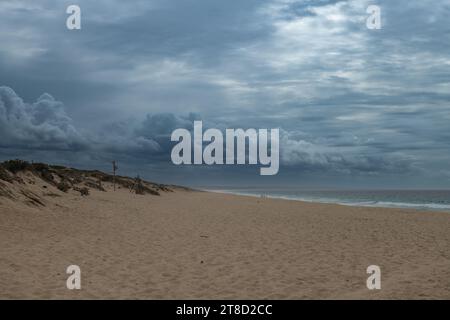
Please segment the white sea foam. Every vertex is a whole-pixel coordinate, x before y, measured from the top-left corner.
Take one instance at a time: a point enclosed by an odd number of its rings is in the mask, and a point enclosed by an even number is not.
[[[357,203],[353,204],[349,203],[348,205],[362,206],[379,207],[389,207],[408,208],[423,209],[444,210],[450,210],[450,205],[448,204],[425,203],[410,203],[398,202],[394,202],[378,201],[380,202],[376,202],[368,204],[361,204]]]
[[[244,196],[258,197],[259,198],[263,196],[266,198],[278,199],[307,202],[317,203],[336,204],[348,206],[371,207],[394,208],[405,208],[421,210],[427,210],[450,211],[450,204],[430,203],[397,202],[387,201],[356,201],[346,200],[335,198],[322,198],[318,197],[316,198],[291,195],[274,195],[269,193],[259,192],[251,192],[228,190],[219,190],[204,190],[207,191],[221,193],[232,194]]]

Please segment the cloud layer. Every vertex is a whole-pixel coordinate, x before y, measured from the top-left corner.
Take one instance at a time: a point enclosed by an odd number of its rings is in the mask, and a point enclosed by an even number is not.
[[[126,2],[78,0],[82,13],[82,30],[72,32],[65,28],[65,9],[72,2],[43,0],[32,4],[24,0],[0,2],[0,84],[17,90],[21,99],[10,88],[2,87],[0,97],[2,147],[5,158],[14,155],[13,148],[61,151],[53,156],[71,162],[95,164],[120,155],[132,166],[150,166],[148,170],[161,170],[161,177],[172,174],[168,154],[168,134],[175,127],[191,127],[193,119],[200,118],[212,128],[282,128],[280,179],[309,179],[304,183],[319,180],[325,184],[362,176],[394,186],[399,180],[407,186],[422,187],[450,186],[448,164],[450,160],[448,124],[450,120],[450,26],[448,19],[449,1],[327,0],[214,1],[208,0],[168,1],[159,0]],[[382,30],[366,29],[366,7],[374,3],[381,7]],[[230,168],[204,171],[212,179],[228,175]],[[191,167],[182,172],[198,177]],[[70,149],[76,156],[69,156]]]
[[[72,121],[65,111],[63,105],[47,93],[43,94],[33,104],[27,104],[10,88],[2,86],[0,89],[0,134],[2,138],[1,147],[12,148],[41,148],[45,150],[69,150],[71,151],[86,147],[86,142],[81,136],[75,128]]]

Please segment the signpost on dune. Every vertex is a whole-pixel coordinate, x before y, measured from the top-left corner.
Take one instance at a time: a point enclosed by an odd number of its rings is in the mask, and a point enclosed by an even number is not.
[[[118,168],[117,163],[116,161],[112,161],[113,169],[113,183],[114,191],[116,191],[116,185],[115,187],[116,178],[115,180],[116,175],[116,171]]]

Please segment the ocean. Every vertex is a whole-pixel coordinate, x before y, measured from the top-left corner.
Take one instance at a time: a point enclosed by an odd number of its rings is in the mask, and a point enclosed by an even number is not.
[[[323,203],[330,203],[353,206],[381,207],[402,208],[407,208],[421,210],[450,211],[450,190],[307,190],[285,189],[231,188],[225,189],[214,189],[209,191],[220,192],[252,196],[296,200]]]

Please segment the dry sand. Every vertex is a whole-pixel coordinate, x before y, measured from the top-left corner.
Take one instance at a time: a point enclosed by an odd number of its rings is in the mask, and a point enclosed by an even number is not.
[[[58,298],[193,299],[293,299],[316,298],[324,299],[433,298],[450,299],[450,213],[420,212],[395,209],[361,208],[209,193],[179,191],[158,196],[140,196],[121,189],[116,192],[91,191],[91,196],[82,197],[73,193],[62,196],[47,196],[46,207],[34,207],[15,201],[0,198],[0,298],[35,298],[54,299]],[[382,289],[369,291],[366,287],[366,268],[371,264],[380,265],[382,274]],[[81,267],[82,290],[66,290],[66,268],[73,263]],[[60,194],[56,189],[45,192]],[[37,193],[42,186],[35,185]]]

